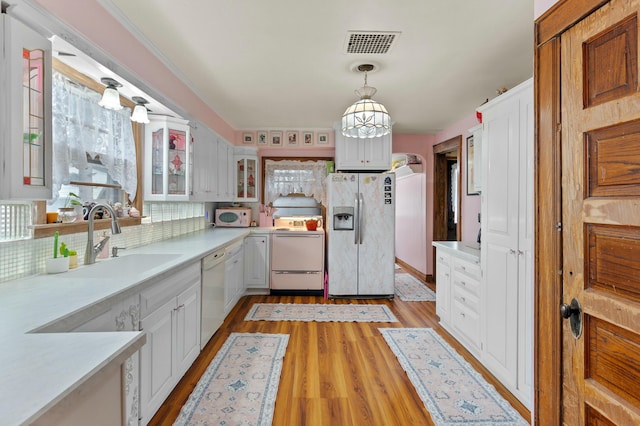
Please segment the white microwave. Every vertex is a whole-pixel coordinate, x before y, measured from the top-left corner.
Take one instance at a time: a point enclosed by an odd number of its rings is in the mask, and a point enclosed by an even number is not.
[[[215,225],[218,227],[249,227],[251,222],[251,209],[247,207],[227,207],[225,208],[219,208],[215,210]]]

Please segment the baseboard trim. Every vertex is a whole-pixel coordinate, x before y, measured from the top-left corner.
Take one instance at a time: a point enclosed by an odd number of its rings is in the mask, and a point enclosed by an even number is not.
[[[424,274],[405,262],[404,262],[396,257],[395,260],[396,263],[406,270],[412,275],[421,280],[427,282],[433,282],[433,276],[429,274]]]

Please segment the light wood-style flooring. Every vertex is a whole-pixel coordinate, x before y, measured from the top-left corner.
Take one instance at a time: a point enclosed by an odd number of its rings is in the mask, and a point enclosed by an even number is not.
[[[239,302],[151,421],[150,425],[171,425],[203,373],[231,332],[285,333],[290,335],[276,401],[273,425],[433,425],[431,418],[406,374],[377,329],[383,327],[432,327],[486,378],[527,420],[531,417],[529,411],[521,404],[455,340],[438,325],[435,310],[435,302],[404,302],[397,298],[393,300],[328,300],[313,296],[245,296]],[[253,303],[342,303],[387,304],[398,319],[398,323],[288,322],[243,321]],[[434,290],[433,284],[426,284]]]

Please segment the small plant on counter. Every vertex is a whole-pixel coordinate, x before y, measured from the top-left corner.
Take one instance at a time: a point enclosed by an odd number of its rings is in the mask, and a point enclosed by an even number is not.
[[[82,206],[82,202],[80,201],[80,197],[76,194],[72,192],[69,192],[66,199],[64,207],[67,208],[67,207],[78,206]]]

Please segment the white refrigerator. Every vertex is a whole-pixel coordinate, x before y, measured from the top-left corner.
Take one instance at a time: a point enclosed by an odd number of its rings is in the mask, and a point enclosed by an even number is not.
[[[395,251],[395,173],[333,173],[328,176],[328,195],[327,224],[324,228],[328,234],[328,286],[327,293],[330,298],[345,297],[373,297],[390,298],[394,297]]]

